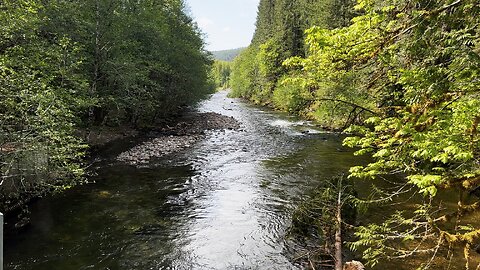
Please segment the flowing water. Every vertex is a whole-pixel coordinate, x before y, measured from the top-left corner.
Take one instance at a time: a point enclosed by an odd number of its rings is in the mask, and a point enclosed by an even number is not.
[[[311,189],[327,178],[345,171],[357,161],[350,151],[341,146],[342,139],[335,135],[320,131],[308,122],[245,104],[237,100],[227,98],[226,92],[219,92],[199,106],[199,111],[211,111],[234,117],[242,124],[242,131],[210,131],[206,138],[189,149],[154,161],[148,167],[138,168],[120,164],[113,155],[101,162],[90,180],[97,183],[75,188],[60,194],[43,199],[31,206],[32,224],[26,232],[10,236],[6,239],[5,253],[6,269],[38,270],[121,269],[297,269],[301,267],[290,263],[285,237],[292,210]]]

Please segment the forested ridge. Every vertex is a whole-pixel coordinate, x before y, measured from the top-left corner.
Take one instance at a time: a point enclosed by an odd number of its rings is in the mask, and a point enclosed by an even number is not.
[[[243,48],[229,49],[230,50],[213,51],[212,54],[215,60],[222,61],[230,62],[234,60],[245,48],[241,47]]]
[[[212,54],[215,61],[214,62],[212,70],[212,77],[215,83],[217,89],[221,90],[225,89],[230,88],[230,79],[232,64],[233,60],[246,48],[239,48],[235,49],[226,50],[218,51],[213,51]]]
[[[354,236],[348,244],[351,250],[362,253],[362,260],[372,265],[385,261],[406,262],[418,269],[450,269],[461,260],[466,269],[478,269],[479,263],[480,225],[477,220],[480,203],[476,194],[480,184],[480,146],[478,130],[480,119],[479,79],[480,75],[480,6],[477,0],[396,1],[306,1],[262,0],[259,7],[256,32],[251,45],[235,60],[231,77],[232,95],[318,121],[322,125],[343,130],[351,135],[344,141],[345,145],[357,149],[356,155],[369,155],[373,159],[368,165],[351,168],[349,180],[361,185],[371,185],[372,194],[362,198],[344,198],[347,203],[341,205],[355,205],[359,210],[369,206],[391,208],[389,216],[378,216],[366,223],[354,225]],[[310,219],[322,239],[333,239],[324,226],[332,226],[331,221],[323,223],[317,219]],[[324,191],[319,196],[332,198],[330,192]],[[401,210],[392,205],[403,205]],[[325,204],[319,208],[325,210]]]
[[[199,29],[185,11],[185,5],[183,0],[140,1],[96,0],[66,1],[62,0],[44,1],[36,0],[0,1],[0,144],[1,200],[5,209],[18,200],[50,190],[62,189],[82,181],[84,170],[82,162],[87,145],[78,134],[80,130],[93,130],[106,126],[129,126],[135,128],[148,128],[164,117],[178,112],[181,106],[191,105],[213,91],[214,85],[210,73],[212,61],[204,46]]]

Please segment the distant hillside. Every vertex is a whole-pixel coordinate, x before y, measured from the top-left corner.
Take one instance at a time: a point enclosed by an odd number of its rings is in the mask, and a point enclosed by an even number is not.
[[[220,51],[216,51],[212,52],[213,56],[215,60],[226,61],[233,61],[233,59],[241,53],[245,48],[239,48],[235,49],[225,50]]]

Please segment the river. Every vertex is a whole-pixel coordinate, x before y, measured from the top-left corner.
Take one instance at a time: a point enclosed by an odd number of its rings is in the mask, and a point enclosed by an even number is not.
[[[309,122],[247,104],[235,99],[229,99],[226,92],[218,92],[198,106],[198,111],[215,112],[236,118],[242,125],[242,131],[211,131],[206,138],[187,150],[158,159],[143,168],[131,167],[115,161],[115,156],[110,156],[98,164],[89,180],[96,183],[83,185],[43,199],[30,206],[32,224],[25,232],[7,237],[5,245],[6,269],[31,270],[142,269],[301,269],[300,265],[291,264],[285,238],[292,211],[309,191],[327,178],[345,171],[358,160],[349,150],[341,147],[341,137],[317,129]]]

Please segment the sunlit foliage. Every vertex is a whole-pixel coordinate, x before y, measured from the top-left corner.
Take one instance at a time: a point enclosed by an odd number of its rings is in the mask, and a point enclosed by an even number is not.
[[[233,69],[233,80],[245,82],[244,87],[234,87],[234,94],[314,119],[326,125],[341,128],[354,135],[345,140],[345,145],[357,148],[357,155],[368,154],[374,159],[367,165],[350,168],[350,177],[377,180],[393,176],[400,180],[401,191],[375,191],[383,197],[369,201],[384,202],[393,200],[411,188],[416,203],[414,209],[396,213],[383,222],[360,227],[357,233],[359,240],[351,245],[355,250],[362,249],[366,260],[373,265],[384,259],[401,259],[412,256],[423,258],[422,268],[431,267],[442,250],[450,256],[461,248],[467,270],[473,267],[473,247],[480,243],[480,227],[470,224],[480,205],[472,195],[480,185],[480,156],[478,126],[480,122],[479,82],[480,72],[480,5],[474,0],[405,1],[401,0],[383,1],[358,0],[356,6],[347,13],[354,16],[351,21],[344,24],[321,25],[325,20],[313,20],[319,24],[305,30],[302,43],[291,43],[303,23],[281,24],[294,14],[292,7],[280,1],[261,1],[256,31],[263,34],[253,40],[249,54],[244,54]],[[454,207],[443,208],[439,193],[454,195],[458,201]],[[273,10],[280,5],[289,15],[278,23]],[[289,24],[288,36],[277,28]],[[283,65],[269,66],[273,59],[280,59]],[[305,51],[297,50],[292,44],[303,44]],[[262,54],[271,56],[269,63],[262,61]],[[277,73],[266,73],[262,70],[281,70]],[[269,47],[268,55],[261,51]],[[275,74],[274,79],[269,78],[269,74]]]
[[[152,126],[158,119],[177,112],[180,106],[192,104],[213,91],[213,83],[210,79],[211,56],[204,50],[204,44],[197,26],[184,12],[184,4],[182,0],[140,1],[92,0],[78,1],[54,0],[50,1],[30,0],[0,1],[0,163],[2,196],[6,197],[25,192],[33,194],[41,191],[67,187],[75,183],[82,174],[81,158],[86,147],[76,135],[80,127],[128,125],[135,127]]]
[[[232,64],[232,62],[230,62],[220,61],[216,60],[213,65],[212,68],[212,73],[213,79],[218,90],[219,89],[226,89],[230,87],[230,79]]]

